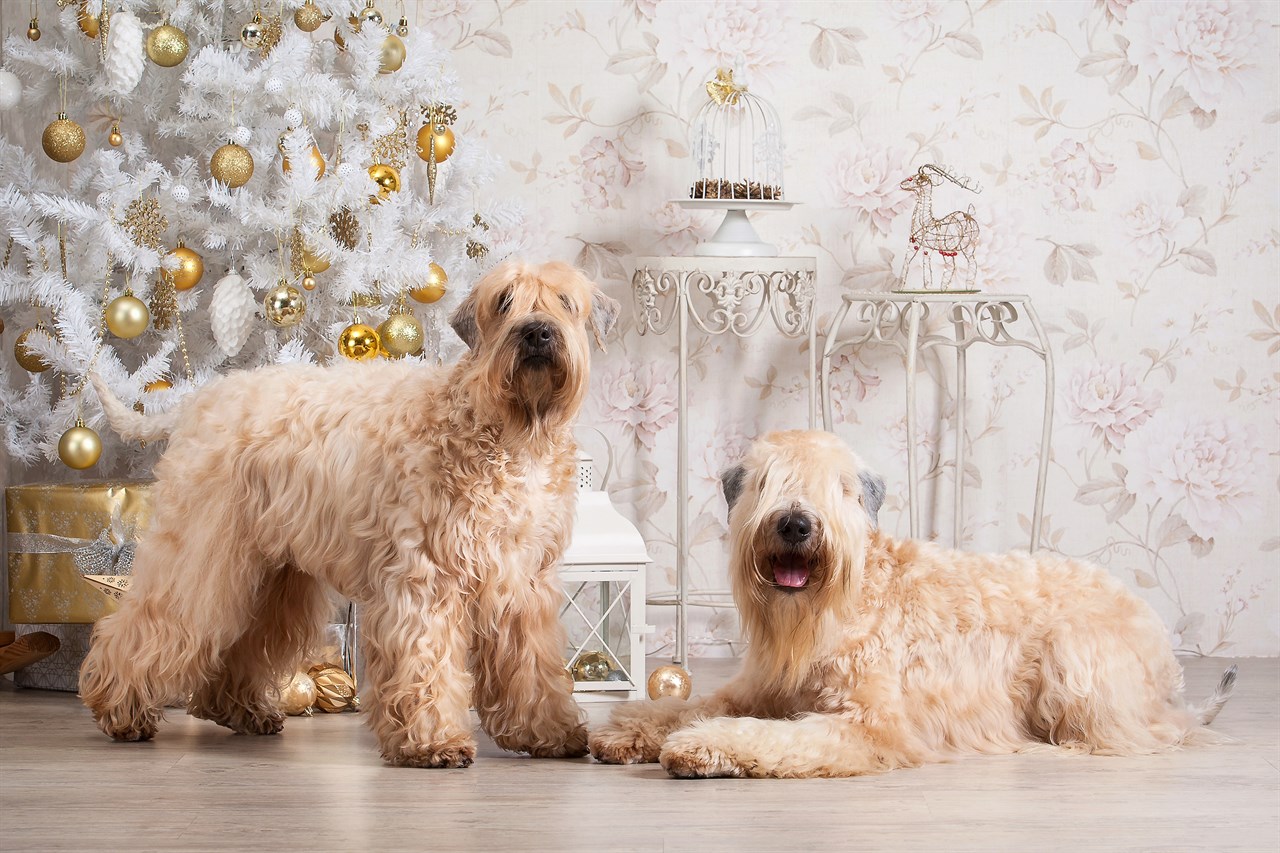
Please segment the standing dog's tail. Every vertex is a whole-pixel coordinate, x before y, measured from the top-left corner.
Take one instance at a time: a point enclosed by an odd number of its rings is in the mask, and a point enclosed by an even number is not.
[[[1199,726],[1207,726],[1213,721],[1229,699],[1233,692],[1238,673],[1237,665],[1231,665],[1223,674],[1213,693],[1196,712],[1196,720]]]
[[[132,410],[115,396],[99,373],[95,372],[90,375],[92,383],[96,391],[108,421],[116,432],[126,440],[156,441],[168,437],[177,423],[179,412],[176,410],[156,415],[148,415]]]

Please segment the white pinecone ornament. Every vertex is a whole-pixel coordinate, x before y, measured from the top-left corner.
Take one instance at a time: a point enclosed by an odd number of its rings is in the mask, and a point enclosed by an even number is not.
[[[111,14],[104,65],[111,93],[118,95],[126,95],[135,89],[143,74],[145,63],[143,27],[136,16],[126,10]]]
[[[220,279],[215,285],[210,305],[212,332],[219,349],[229,358],[238,355],[252,332],[257,303],[252,291],[241,276],[233,272]]]

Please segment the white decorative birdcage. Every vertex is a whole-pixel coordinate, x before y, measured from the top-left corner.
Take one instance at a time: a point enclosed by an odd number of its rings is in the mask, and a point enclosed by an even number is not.
[[[706,86],[708,100],[699,111],[692,124],[691,137],[694,171],[688,199],[680,202],[685,208],[726,210],[725,218],[714,236],[695,248],[695,254],[703,256],[776,256],[777,248],[761,240],[748,219],[747,212],[753,210],[789,209],[793,204],[784,200],[782,131],[777,113],[768,102],[748,91],[746,86],[734,80],[732,69],[720,68]]]

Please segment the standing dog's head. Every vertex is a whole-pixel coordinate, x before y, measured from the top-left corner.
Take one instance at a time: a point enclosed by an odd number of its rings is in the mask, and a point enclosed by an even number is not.
[[[530,264],[509,261],[495,268],[474,287],[450,319],[452,327],[471,350],[469,357],[480,375],[477,391],[510,422],[527,429],[550,420],[574,418],[587,390],[591,341],[600,344],[616,322],[619,304],[605,295],[579,271],[564,263]]]
[[[752,644],[752,654],[777,659],[757,661],[780,677],[803,666],[830,622],[844,618],[860,589],[869,531],[877,525],[877,512],[884,498],[884,480],[869,471],[841,440],[829,433],[814,431],[773,432],[756,441],[742,464],[723,472],[722,483],[730,509],[731,581],[745,631]]]

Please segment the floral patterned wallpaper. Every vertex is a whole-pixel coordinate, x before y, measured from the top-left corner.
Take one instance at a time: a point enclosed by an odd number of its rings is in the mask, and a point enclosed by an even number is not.
[[[941,162],[981,183],[980,196],[943,185],[933,199],[939,213],[973,204],[981,225],[978,281],[985,290],[1031,293],[1049,330],[1059,368],[1045,539],[1056,550],[1102,564],[1159,609],[1181,651],[1219,656],[1280,653],[1280,217],[1277,145],[1280,5],[1242,0],[775,2],[768,0],[407,0],[410,21],[452,46],[469,96],[459,134],[482,133],[508,167],[495,190],[523,200],[529,213],[522,238],[529,255],[573,258],[626,304],[636,256],[686,253],[715,227],[713,217],[674,206],[691,182],[690,125],[714,66],[740,67],[753,91],[773,100],[785,124],[787,197],[804,205],[756,219],[759,230],[788,254],[817,256],[823,328],[848,289],[887,289],[902,258],[914,199],[897,184],[923,163]],[[725,590],[725,514],[716,476],[764,429],[805,426],[808,406],[807,354],[798,343],[765,333],[748,342],[694,335],[691,340],[692,586]],[[585,422],[606,431],[621,462],[610,492],[650,542],[650,593],[674,586],[676,391],[674,337],[640,336],[628,317],[595,368]],[[1040,363],[1024,351],[971,354],[965,546],[984,550],[1027,546],[1043,391]],[[837,431],[889,479],[891,494],[881,523],[905,535],[904,363],[892,351],[845,351],[830,376]],[[927,529],[950,541],[955,407],[951,365],[925,359],[918,442],[925,453]],[[690,632],[695,655],[732,654],[738,641],[732,607],[694,607]],[[670,649],[672,611],[654,607],[652,650]]]

